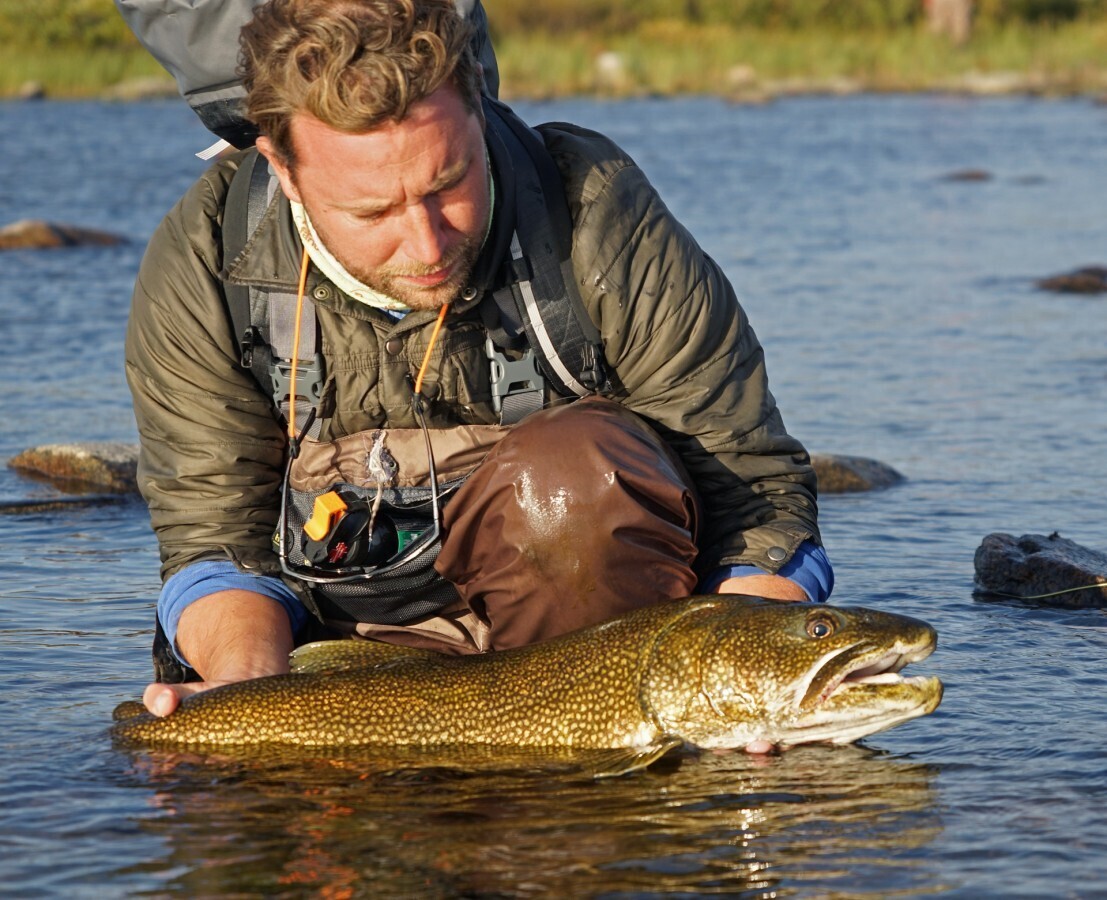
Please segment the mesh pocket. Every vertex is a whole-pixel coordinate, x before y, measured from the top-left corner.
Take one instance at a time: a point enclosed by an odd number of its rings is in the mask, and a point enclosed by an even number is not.
[[[379,510],[391,518],[399,531],[415,535],[392,559],[384,561],[380,566],[339,570],[332,581],[326,570],[312,568],[303,551],[303,527],[311,515],[317,498],[333,490],[371,502],[377,492],[341,481],[322,491],[299,491],[289,488],[284,531],[281,538],[288,561],[294,569],[310,570],[318,581],[308,581],[309,588],[327,618],[388,625],[403,624],[435,613],[458,599],[458,591],[435,571],[434,564],[441,548],[441,536],[426,534],[433,526],[430,488],[385,489]],[[450,493],[460,482],[440,487],[440,495]]]

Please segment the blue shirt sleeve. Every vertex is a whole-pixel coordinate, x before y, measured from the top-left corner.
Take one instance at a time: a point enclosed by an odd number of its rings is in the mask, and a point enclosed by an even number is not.
[[[776,573],[791,580],[801,587],[812,602],[824,602],[829,598],[834,586],[833,568],[824,549],[810,541],[804,541],[790,560]],[[698,590],[703,593],[712,593],[726,578],[758,574],[766,574],[766,570],[756,566],[742,565],[721,567],[701,581]]]
[[[305,623],[309,613],[291,589],[278,578],[241,573],[230,560],[202,561],[185,567],[169,578],[164,584],[157,603],[157,616],[176,658],[186,666],[190,663],[180,655],[176,645],[176,632],[181,614],[189,605],[203,597],[222,590],[235,589],[247,590],[267,596],[281,605],[288,614],[293,633],[297,633]]]

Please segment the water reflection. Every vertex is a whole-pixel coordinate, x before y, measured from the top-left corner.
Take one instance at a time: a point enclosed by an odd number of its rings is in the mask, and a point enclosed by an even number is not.
[[[594,782],[568,759],[504,771],[504,759],[471,757],[461,767],[427,755],[388,756],[351,755],[333,759],[207,759],[188,755],[145,752],[133,757],[127,781],[150,791],[151,814],[138,825],[166,842],[166,856],[116,873],[121,876],[145,873],[161,882],[166,892],[199,895],[310,893],[328,897],[387,896],[590,896],[710,894],[745,897],[783,896],[795,890],[846,891],[851,895],[902,893],[933,891],[932,877],[916,866],[942,829],[932,784],[937,768],[885,756],[864,748],[809,746],[764,760],[741,753],[686,755],[630,777]]]

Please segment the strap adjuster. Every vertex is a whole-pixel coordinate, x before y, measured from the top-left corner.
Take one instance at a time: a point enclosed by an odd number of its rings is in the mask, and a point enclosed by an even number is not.
[[[257,344],[261,342],[262,337],[259,329],[253,325],[249,325],[244,330],[239,343],[240,355],[240,365],[244,370],[248,370],[252,368],[254,359],[254,349]]]
[[[317,353],[309,363],[302,360],[297,361],[297,390],[300,398],[305,399],[312,407],[317,407],[322,399],[323,392],[325,365],[321,353]],[[274,359],[270,366],[270,374],[274,398],[285,398],[294,403],[297,398],[290,398],[292,361],[287,359]]]
[[[518,360],[509,359],[497,349],[490,337],[486,337],[485,350],[490,362],[490,384],[493,409],[505,424],[512,424],[530,412],[536,411],[542,407],[544,399],[544,379],[536,364],[535,353],[529,346]],[[504,399],[512,397],[510,416],[504,415]]]

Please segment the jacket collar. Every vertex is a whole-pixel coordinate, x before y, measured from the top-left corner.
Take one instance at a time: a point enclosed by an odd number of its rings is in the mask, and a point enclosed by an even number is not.
[[[289,202],[278,187],[250,240],[235,259],[224,262],[223,278],[229,283],[295,291],[298,284],[302,245],[292,218]]]

